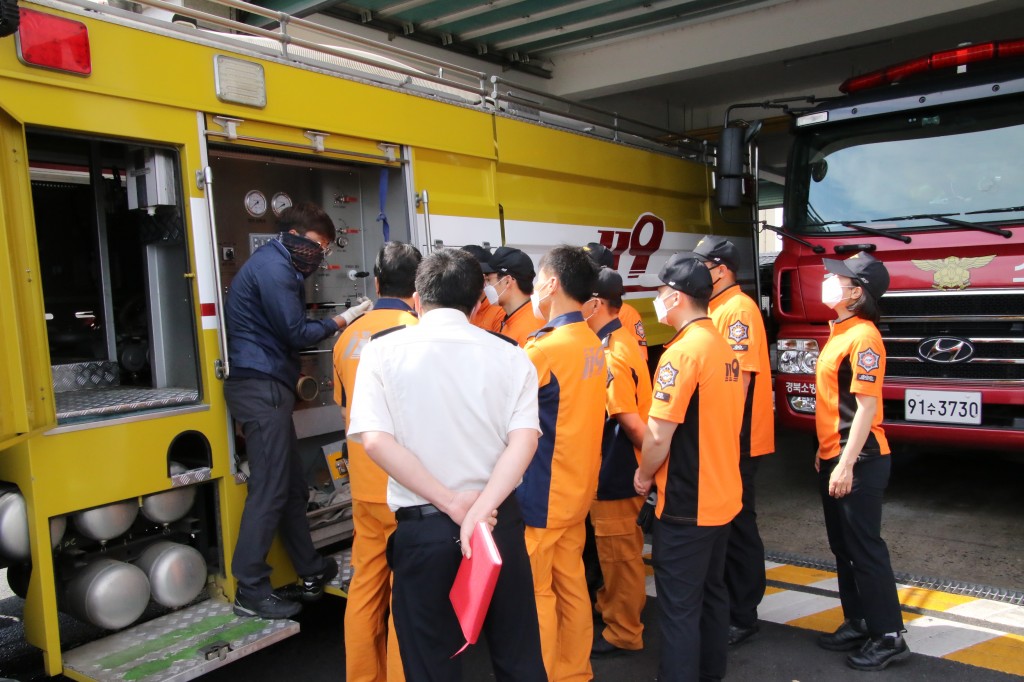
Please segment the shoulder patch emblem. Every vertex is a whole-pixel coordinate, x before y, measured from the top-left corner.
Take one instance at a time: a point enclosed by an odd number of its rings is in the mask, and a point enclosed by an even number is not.
[[[656,380],[658,385],[663,389],[674,386],[678,372],[669,361],[659,368]]]
[[[739,320],[738,320],[728,327],[729,333],[729,338],[735,345],[749,338],[749,326],[744,324]]]
[[[866,350],[858,353],[858,358],[857,362],[858,366],[867,372],[871,372],[879,367],[880,356],[870,348]]]
[[[646,337],[645,332],[645,328],[642,321],[638,320],[634,326],[636,336],[643,341]]]

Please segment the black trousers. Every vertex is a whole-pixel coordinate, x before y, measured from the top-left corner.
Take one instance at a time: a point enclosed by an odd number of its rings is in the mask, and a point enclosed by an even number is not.
[[[295,395],[277,380],[246,378],[227,380],[224,387],[225,396],[231,415],[241,424],[245,438],[249,467],[248,491],[232,562],[232,572],[238,582],[238,594],[248,600],[262,600],[271,594],[270,567],[265,561],[276,532],[280,532],[281,539],[296,571],[304,577],[324,571],[327,563],[316,551],[311,538],[306,512],[308,493],[297,449],[297,440],[292,420]]]
[[[658,682],[691,682],[721,680],[725,677],[729,618],[728,593],[724,580],[725,559],[730,525],[716,526],[675,525],[656,520],[653,529],[653,560],[662,637]]]
[[[758,530],[755,503],[755,481],[760,457],[743,456],[740,460],[740,472],[742,480],[742,508],[731,523],[726,558],[725,579],[729,594],[730,614],[730,623],[738,627],[749,628],[757,624],[757,608],[763,597],[766,589],[765,558],[764,545]]]
[[[840,458],[820,461],[819,490],[822,501],[827,534],[831,550],[836,558],[840,597],[845,617],[849,619],[865,619],[869,633],[876,635],[903,630],[902,615],[887,545],[880,535],[883,495],[889,480],[891,461],[889,456],[861,455],[854,466],[852,491],[838,500],[828,495],[829,479]]]
[[[465,642],[449,597],[462,557],[459,543],[459,527],[447,515],[439,514],[415,520],[400,520],[390,542],[389,561],[393,573],[392,610],[406,679],[410,682],[447,682],[462,680],[461,657],[450,658]],[[502,559],[502,565],[483,628],[489,649],[496,680],[508,682],[543,682],[547,679],[541,654],[539,629],[532,575],[524,538],[525,528],[516,497],[511,496],[499,507],[497,524],[492,534]]]

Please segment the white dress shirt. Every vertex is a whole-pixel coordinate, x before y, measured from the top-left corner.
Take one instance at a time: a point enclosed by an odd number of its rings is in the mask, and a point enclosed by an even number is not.
[[[508,442],[509,431],[525,428],[540,431],[538,413],[538,382],[535,368],[522,349],[470,324],[465,314],[452,308],[437,308],[424,313],[418,325],[387,334],[368,343],[362,353],[354,387],[348,437],[359,442],[359,434],[372,431],[388,433],[417,456],[430,473],[451,491],[482,490]],[[389,477],[387,497],[391,510],[429,503]]]

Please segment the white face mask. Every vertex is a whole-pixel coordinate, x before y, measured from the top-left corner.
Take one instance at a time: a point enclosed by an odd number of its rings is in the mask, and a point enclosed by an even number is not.
[[[853,288],[852,286],[848,287],[844,287],[837,276],[827,278],[823,281],[821,297],[822,303],[829,307],[830,309],[834,309],[838,304],[844,300],[843,290]]]
[[[550,294],[542,297],[539,295],[536,285],[533,292],[531,295],[531,302],[534,315],[539,318],[546,319],[546,316],[541,312],[540,305],[543,301],[550,297]]]
[[[655,310],[658,321],[664,324],[667,324],[667,318],[669,311],[675,308],[679,304],[674,304],[672,308],[668,308],[663,300],[660,296],[656,296],[653,301],[653,305]]]
[[[483,291],[489,304],[496,305],[498,302],[499,295],[495,287],[487,283],[484,287]]]
[[[595,315],[597,311],[600,306],[599,302],[598,305],[594,307],[593,311],[588,315],[584,317],[584,321],[587,321]],[[589,299],[591,300],[587,302],[589,305],[590,301],[595,301],[599,299]]]

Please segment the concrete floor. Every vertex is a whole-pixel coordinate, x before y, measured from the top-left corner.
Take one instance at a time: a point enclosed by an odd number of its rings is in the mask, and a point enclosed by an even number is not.
[[[1021,520],[1024,516],[1024,456],[990,452],[947,452],[895,449],[891,479],[883,509],[883,536],[889,545],[894,571],[918,576],[939,578],[1024,592],[1024,548],[1021,544]],[[767,551],[831,560],[827,544],[813,466],[815,442],[809,434],[780,433],[775,454],[762,460],[758,476],[758,499],[759,525]]]

